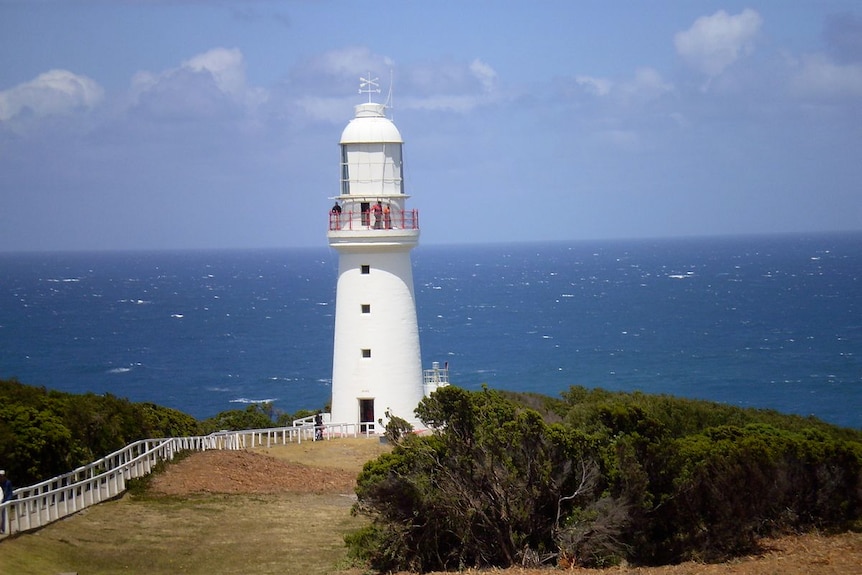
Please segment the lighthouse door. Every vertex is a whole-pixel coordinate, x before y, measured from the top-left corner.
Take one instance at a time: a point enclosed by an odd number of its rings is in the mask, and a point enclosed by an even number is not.
[[[360,423],[361,423],[360,430],[363,433],[369,432],[374,430],[374,399],[359,399]]]
[[[370,225],[370,202],[361,202],[361,222],[364,227]]]

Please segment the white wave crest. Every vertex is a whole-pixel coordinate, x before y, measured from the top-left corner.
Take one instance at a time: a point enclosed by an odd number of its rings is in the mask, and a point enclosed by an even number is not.
[[[254,404],[271,403],[277,401],[277,398],[257,399],[252,399],[241,397],[243,398],[238,398],[230,400],[229,403]]]

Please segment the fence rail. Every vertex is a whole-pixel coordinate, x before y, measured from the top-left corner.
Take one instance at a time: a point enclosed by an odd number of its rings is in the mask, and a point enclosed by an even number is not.
[[[391,214],[381,214],[368,211],[361,211],[329,212],[329,231],[389,230],[419,230],[419,213],[417,209],[411,210],[399,210]]]
[[[270,447],[315,440],[315,425],[304,423],[298,426],[236,431],[223,431],[204,436],[178,437],[140,440],[89,464],[43,482],[14,490],[14,498],[0,504],[0,517],[1,537],[16,533],[37,529],[96,504],[118,497],[125,491],[128,481],[149,474],[161,461],[171,461],[177,453],[188,451],[223,450],[240,450],[258,447]],[[323,427],[322,439],[345,437],[375,436],[373,427],[356,423],[328,423]]]

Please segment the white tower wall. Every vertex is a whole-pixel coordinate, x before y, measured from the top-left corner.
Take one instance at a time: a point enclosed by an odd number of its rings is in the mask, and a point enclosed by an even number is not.
[[[340,247],[336,306],[333,372],[332,421],[337,422],[369,422],[369,415],[360,413],[361,400],[373,400],[373,422],[384,419],[386,411],[412,422],[415,418],[413,411],[423,397],[423,386],[419,338],[409,251],[412,246],[386,246],[378,248],[367,246]],[[365,265],[368,273],[361,273]]]
[[[341,194],[333,198],[340,203],[340,211],[330,214],[328,238],[330,246],[339,253],[339,269],[337,287],[332,382],[331,423],[375,424],[370,430],[380,433],[384,430],[377,422],[387,423],[386,412],[416,424],[414,411],[424,395],[423,377],[410,254],[419,239],[418,212],[407,209],[403,183],[402,140],[397,128],[384,114],[384,105],[369,103],[356,106],[356,116],[343,131],[341,139]]]

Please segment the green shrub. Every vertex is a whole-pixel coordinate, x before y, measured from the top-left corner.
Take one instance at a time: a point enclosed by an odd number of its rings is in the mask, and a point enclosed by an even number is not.
[[[392,415],[387,410],[386,415],[389,419],[385,427],[384,436],[389,443],[397,443],[408,434],[413,432],[413,426],[406,420],[397,416]]]
[[[431,436],[407,436],[389,453],[366,465],[358,479],[356,511],[372,517],[372,526],[348,539],[349,547],[376,569],[425,571],[544,563],[556,559],[592,566],[609,566],[622,560],[642,564],[669,563],[688,559],[717,560],[752,551],[760,537],[786,530],[847,528],[862,517],[862,432],[840,429],[817,420],[685,399],[572,388],[559,400],[491,391],[469,392],[450,385],[423,399],[415,413],[435,430]]]
[[[161,407],[151,403],[136,403],[107,394],[70,394],[22,384],[14,380],[0,380],[0,461],[15,484],[19,486],[30,484],[64,473],[106,455],[140,439],[188,435],[199,433],[198,422],[192,417],[172,409]]]

